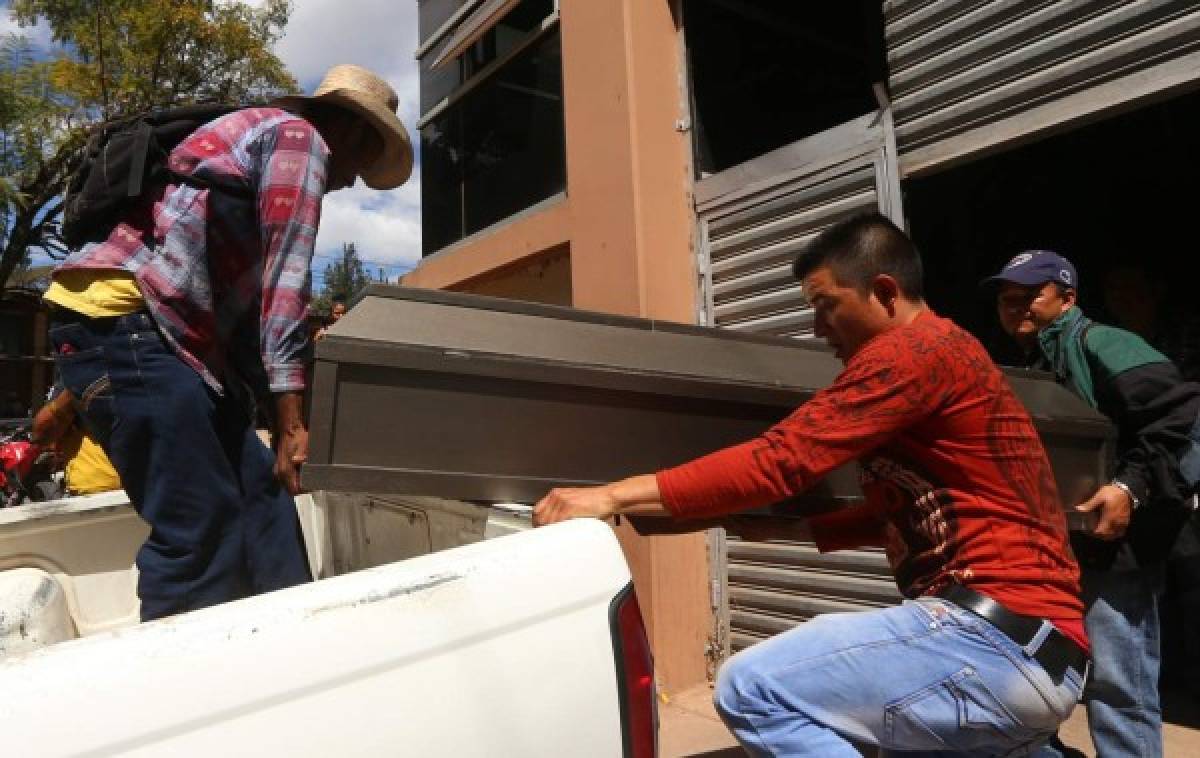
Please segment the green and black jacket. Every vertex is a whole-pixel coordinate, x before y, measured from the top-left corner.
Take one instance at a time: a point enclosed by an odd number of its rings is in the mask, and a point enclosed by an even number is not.
[[[1043,363],[1038,367],[1052,371],[1057,379],[1114,422],[1118,430],[1117,457],[1114,478],[1129,487],[1146,511],[1164,510],[1180,511],[1193,492],[1180,470],[1180,462],[1194,445],[1200,408],[1200,384],[1185,381],[1172,362],[1135,333],[1090,321],[1078,307],[1073,307],[1039,335]],[[1135,541],[1143,530],[1131,527],[1130,540]],[[1173,539],[1173,535],[1159,534],[1153,543]],[[1140,561],[1142,551],[1134,545]]]

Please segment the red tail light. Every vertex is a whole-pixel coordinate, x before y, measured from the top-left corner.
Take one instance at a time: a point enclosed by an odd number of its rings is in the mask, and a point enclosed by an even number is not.
[[[657,744],[657,708],[652,655],[632,582],[613,599],[609,613],[616,663],[625,758],[654,758],[658,755]]]

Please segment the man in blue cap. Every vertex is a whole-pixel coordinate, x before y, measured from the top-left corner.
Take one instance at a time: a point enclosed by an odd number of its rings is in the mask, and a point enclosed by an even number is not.
[[[1032,250],[1018,254],[983,285],[995,287],[1000,325],[1025,350],[1029,366],[1053,372],[1056,379],[1111,419],[1118,427],[1118,451],[1114,478],[1075,508],[1091,525],[1072,534],[1072,546],[1081,565],[1085,622],[1093,653],[1093,673],[1084,694],[1092,737],[1100,756],[1162,756],[1161,715],[1158,693],[1160,654],[1158,603],[1164,584],[1163,563],[1194,502],[1195,475],[1183,464],[1197,445],[1200,385],[1184,381],[1175,365],[1134,333],[1090,321],[1077,305],[1078,274],[1069,259],[1050,251]],[[1043,755],[1055,755],[1054,743],[1043,748]]]
[[[1062,301],[1059,296],[1076,290],[1077,276],[1073,265],[1063,257],[1048,251],[1028,251],[1015,256],[1000,273],[985,280],[984,285],[995,285],[997,289],[997,308],[1001,327],[1016,343],[1021,350],[1028,368],[1041,363],[1041,351],[1038,344],[1039,323],[1049,324],[1062,313]]]

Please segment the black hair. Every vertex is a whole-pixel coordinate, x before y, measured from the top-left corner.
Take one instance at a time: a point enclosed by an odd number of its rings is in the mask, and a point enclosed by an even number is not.
[[[347,301],[345,296],[341,294],[336,294],[331,297],[331,303],[335,304],[339,303],[345,305]]]
[[[835,224],[821,233],[796,257],[793,267],[793,275],[799,281],[821,266],[828,266],[839,284],[856,288],[861,292],[867,292],[876,276],[886,273],[896,280],[900,293],[909,300],[919,301],[924,299],[923,268],[919,253],[910,238],[888,218],[877,212],[856,215]]]

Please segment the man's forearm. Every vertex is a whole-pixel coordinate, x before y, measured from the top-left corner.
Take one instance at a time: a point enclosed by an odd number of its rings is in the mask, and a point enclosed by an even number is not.
[[[40,410],[36,414],[31,432],[32,441],[37,444],[45,445],[54,443],[63,435],[70,426],[75,416],[74,408],[71,403],[72,397],[69,391],[64,390]]]
[[[650,515],[662,511],[657,481],[655,475],[641,475],[600,486],[577,488],[557,488],[552,490],[534,506],[534,525],[538,526],[556,523],[567,519],[584,517],[606,519],[621,514],[643,514]]]
[[[276,427],[273,431],[278,435],[293,431],[306,429],[303,417],[303,392],[295,392],[275,393]]]
[[[612,483],[608,485],[615,504],[615,514],[628,513],[652,515],[667,512],[661,503],[661,495],[656,476],[652,474],[645,474],[632,477]]]

